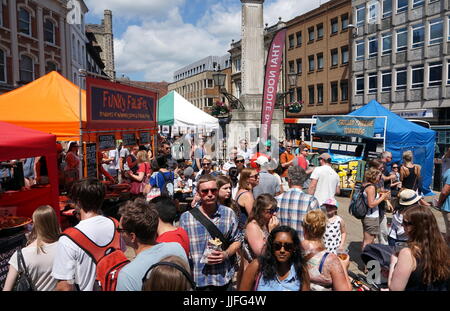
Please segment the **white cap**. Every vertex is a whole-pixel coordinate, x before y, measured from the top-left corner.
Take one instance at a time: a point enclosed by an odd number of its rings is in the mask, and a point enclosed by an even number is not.
[[[264,156],[259,156],[255,162],[261,166],[264,165],[264,164],[269,162],[268,158]]]

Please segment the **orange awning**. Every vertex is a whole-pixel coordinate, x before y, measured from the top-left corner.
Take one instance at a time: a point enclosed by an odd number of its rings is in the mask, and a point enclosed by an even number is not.
[[[0,121],[2,121],[56,135],[58,140],[78,140],[80,133],[79,102],[79,87],[66,79],[55,71],[54,71],[24,86],[0,96]],[[86,95],[84,90],[81,91],[82,103],[82,127],[85,128],[86,118]]]

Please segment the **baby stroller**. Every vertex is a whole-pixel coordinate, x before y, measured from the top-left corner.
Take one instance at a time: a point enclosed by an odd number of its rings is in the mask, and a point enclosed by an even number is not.
[[[387,245],[379,244],[368,244],[364,249],[361,255],[361,258],[366,266],[369,270],[366,276],[366,282],[370,284],[379,290],[381,288],[388,288],[387,281],[389,272],[390,262],[391,257],[395,252],[395,247]]]

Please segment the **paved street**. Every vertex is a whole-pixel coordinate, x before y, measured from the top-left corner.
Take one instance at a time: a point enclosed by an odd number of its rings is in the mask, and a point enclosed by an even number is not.
[[[350,200],[348,197],[338,197],[337,199],[339,204],[338,215],[342,217],[345,222],[347,230],[347,236],[346,247],[348,247],[350,255],[350,265],[349,270],[357,274],[362,272],[364,268],[362,260],[360,258],[361,248],[361,244],[363,236],[362,226],[361,221],[352,216],[348,212],[348,208]],[[440,212],[433,208],[431,208],[438,222],[439,227],[441,232],[445,232],[445,226],[443,218]],[[387,213],[388,221],[389,225],[392,215],[392,213]],[[428,197],[424,199],[428,202],[432,201],[433,197]],[[437,193],[435,197],[436,197],[440,194]]]

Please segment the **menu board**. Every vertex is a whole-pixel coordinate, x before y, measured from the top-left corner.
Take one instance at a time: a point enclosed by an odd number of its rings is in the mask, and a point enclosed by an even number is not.
[[[109,150],[114,149],[116,148],[115,135],[100,135],[98,136],[99,150]]]
[[[140,144],[149,144],[150,142],[150,133],[148,132],[140,132]]]
[[[134,133],[123,133],[122,136],[123,146],[133,146],[137,145],[137,142],[136,137]]]
[[[86,157],[85,159],[86,177],[93,177],[97,178],[97,171],[98,173],[97,166],[97,156],[96,143],[86,143],[85,152]]]

